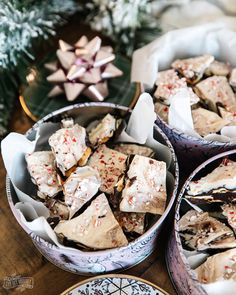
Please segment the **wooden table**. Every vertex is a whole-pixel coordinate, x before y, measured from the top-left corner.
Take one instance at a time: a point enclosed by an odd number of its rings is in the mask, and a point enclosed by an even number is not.
[[[82,280],[86,279],[86,277],[70,273],[60,269],[46,260],[42,256],[34,246],[30,239],[14,218],[7,201],[5,189],[5,177],[6,173],[1,157],[0,162],[0,176],[1,180],[0,187],[0,224],[1,228],[0,235],[0,277],[1,283],[0,290],[0,294],[15,294],[52,295],[57,295],[72,285]],[[165,254],[166,244],[170,231],[170,226],[167,222],[159,238],[155,252],[143,262],[136,266],[124,272],[125,273],[131,275],[139,276],[161,287],[172,295],[176,294],[169,278],[165,263]],[[4,278],[12,275],[18,275],[30,277],[34,278],[34,286],[32,290],[26,289],[23,291],[15,289],[7,290],[2,287]],[[18,105],[13,115],[10,128],[13,131],[23,133],[34,124],[29,120]]]

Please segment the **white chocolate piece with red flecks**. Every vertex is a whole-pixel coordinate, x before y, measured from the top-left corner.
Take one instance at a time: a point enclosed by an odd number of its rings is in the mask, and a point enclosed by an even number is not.
[[[228,159],[224,159],[220,165],[211,172],[198,180],[192,181],[189,184],[189,188],[187,194],[190,195],[198,195],[209,192],[212,190],[219,188],[223,188],[223,187],[227,189],[232,190],[236,188],[236,162],[233,161]]]
[[[130,143],[132,144],[126,143],[119,143],[121,144],[117,144],[114,146],[114,150],[115,150],[122,153],[126,155],[135,155],[135,154],[144,156],[148,157],[152,157],[154,155],[154,151],[149,147],[136,144]]]
[[[200,79],[203,75],[205,71],[210,65],[214,60],[214,56],[207,54],[201,56],[185,59],[179,59],[173,62],[171,66],[176,70],[182,74],[187,80],[188,82],[192,82],[194,83]]]
[[[126,167],[126,162],[127,156],[122,153],[119,152],[114,150],[107,147],[104,144],[99,146],[89,159],[88,164],[91,167],[97,170],[99,173],[101,180],[101,184],[100,189],[101,191],[109,194],[113,194],[114,192],[114,188],[116,184],[118,181],[119,176],[125,171]]]
[[[222,62],[215,60],[214,60],[205,71],[205,74],[209,76],[210,75],[224,76],[228,76],[229,75],[231,70],[231,66],[227,63]]]
[[[233,113],[226,110],[222,107],[217,108],[219,109],[220,114],[223,119],[228,121],[227,125],[232,126],[236,126],[236,113]]]
[[[120,207],[120,211],[129,212],[148,213],[158,214],[162,215],[165,211],[166,199],[167,196],[166,191],[166,162],[159,161],[146,157],[135,155],[129,167],[126,177],[125,186],[122,192]]]
[[[236,281],[236,248],[235,248],[218,254],[216,254],[208,258],[207,258],[206,262],[205,262],[196,269],[193,271],[196,273],[198,281],[199,281],[204,284],[212,283],[214,282],[227,280]]]
[[[55,196],[58,192],[62,190],[62,189],[58,181],[56,170],[54,154],[50,151],[38,151],[31,154],[26,154],[25,157],[27,163],[27,167],[30,174],[32,181],[38,186],[39,192],[39,196],[44,199],[46,196],[51,197]]]
[[[56,131],[49,139],[49,144],[55,157],[58,168],[60,169],[63,175],[65,175],[65,172],[77,164],[78,161],[80,160],[87,148],[85,140],[86,136],[86,129],[76,124],[74,126],[67,128],[62,128]]]
[[[46,207],[50,210],[50,217],[59,217],[61,219],[68,219],[69,217],[69,211],[68,207],[64,202],[57,200],[53,198],[49,198],[51,199],[47,199],[45,202]]]
[[[203,136],[207,135],[211,133],[215,133],[221,130],[224,126],[228,125],[228,120],[221,118],[220,116],[213,112],[203,108],[199,108],[192,110],[192,115],[194,128],[196,132],[202,136]]]
[[[67,179],[63,185],[63,190],[65,198],[65,203],[68,207],[70,212],[69,218],[72,218],[75,213],[86,203],[97,193],[100,186],[100,178],[98,172],[94,169],[88,166],[79,167],[72,173],[70,175]]]
[[[63,128],[70,128],[74,126],[74,119],[72,118],[64,118],[66,119],[62,119],[61,122]]]
[[[236,247],[236,242],[233,231],[227,226],[223,223],[219,221],[215,218],[209,216],[208,212],[198,212],[194,210],[190,210],[179,220],[178,224],[180,235],[184,241],[184,244],[190,248],[196,250],[201,251],[209,249],[223,249],[232,248]]]
[[[234,68],[231,73],[230,77],[229,82],[232,87],[236,87],[236,68]]]
[[[163,121],[167,123],[168,123],[168,122],[169,106],[163,104],[159,102],[156,102],[154,105],[154,109],[156,113],[157,114],[158,114]]]
[[[235,96],[230,86],[226,77],[222,76],[213,76],[199,82],[195,87],[195,90],[200,97],[205,100],[206,99],[214,103],[215,104],[218,102],[222,103],[227,110],[231,112],[236,112],[236,101]]]
[[[113,116],[108,113],[98,124],[97,126],[90,131],[89,135],[89,139],[92,145],[96,146],[97,145],[103,143],[108,139],[113,136],[113,134],[116,128],[116,120]]]
[[[128,242],[119,224],[115,218],[112,212],[106,197],[105,194],[100,194],[96,199],[92,201],[91,205],[80,215],[68,221],[60,221],[54,230],[57,234],[65,236],[68,239],[86,246],[93,249],[105,249],[126,246]]]
[[[195,104],[199,101],[199,97],[193,92],[192,88],[188,87],[185,78],[179,78],[176,71],[171,69],[170,70],[162,71],[158,73],[158,77],[156,82],[157,88],[154,94],[155,97],[164,100],[164,103],[169,105],[170,103],[169,98],[174,95],[178,93],[181,89],[185,89],[189,92],[190,100],[191,105]]]
[[[114,211],[114,215],[117,220],[122,228],[123,228],[125,232],[135,232],[139,234],[143,234],[144,233],[145,217],[145,213],[126,212],[116,211]]]
[[[221,206],[223,211],[223,215],[226,216],[229,224],[231,226],[235,233],[236,233],[236,205],[234,204],[225,204]]]

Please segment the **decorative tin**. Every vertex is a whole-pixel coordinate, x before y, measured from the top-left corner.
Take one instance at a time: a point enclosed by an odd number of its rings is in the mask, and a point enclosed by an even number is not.
[[[132,266],[140,262],[150,255],[154,249],[161,228],[175,200],[178,183],[178,166],[174,151],[172,146],[168,139],[158,126],[154,126],[154,138],[168,147],[171,152],[171,162],[169,170],[173,176],[167,185],[168,189],[168,195],[167,206],[165,212],[151,228],[141,236],[124,247],[108,250],[89,252],[72,249],[63,250],[51,243],[46,241],[29,230],[23,223],[14,205],[18,199],[8,176],[6,180],[6,184],[8,200],[12,211],[19,223],[31,238],[36,247],[48,260],[64,270],[70,271],[75,273],[94,274],[109,272],[116,270],[123,270]],[[61,109],[48,115],[38,122],[27,132],[26,136],[31,140],[35,138],[36,132],[38,127],[45,122],[59,122],[63,117],[67,116],[75,118],[77,122],[85,125],[93,119],[99,117],[108,113],[120,115],[126,114],[131,111],[125,107],[109,103],[87,103],[83,104],[78,104]]]
[[[174,222],[174,228],[171,235],[166,253],[166,261],[170,276],[178,294],[185,295],[208,295],[198,280],[195,274],[191,268],[184,254],[179,234],[178,227],[178,222],[180,218],[181,202],[187,188],[190,182],[195,176],[197,174],[198,178],[199,178],[213,170],[213,167],[217,167],[222,161],[226,157],[233,158],[234,162],[236,159],[236,150],[234,150],[222,153],[211,158],[206,161],[199,166],[193,171],[184,184],[181,190],[177,200]]]

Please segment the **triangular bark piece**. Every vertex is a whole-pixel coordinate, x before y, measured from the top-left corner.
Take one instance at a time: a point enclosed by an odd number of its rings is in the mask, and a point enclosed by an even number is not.
[[[85,211],[80,215],[68,221],[62,221],[58,224],[54,230],[57,234],[65,236],[68,239],[86,246],[93,249],[105,249],[126,246],[128,242],[119,224],[115,218],[112,212],[106,197],[105,194],[102,194],[97,197]]]

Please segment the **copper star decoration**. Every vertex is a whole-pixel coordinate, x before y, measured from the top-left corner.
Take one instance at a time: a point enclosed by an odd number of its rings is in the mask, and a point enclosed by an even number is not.
[[[112,47],[108,46],[101,46],[102,41],[99,37],[95,37],[89,42],[86,36],[82,36],[73,46],[62,40],[59,41],[59,48],[56,53],[57,55],[58,61],[45,64],[45,67],[52,72],[47,78],[48,81],[55,84],[51,91],[48,94],[49,97],[53,97],[63,93],[65,94],[68,101],[74,101],[81,93],[93,101],[102,101],[107,97],[108,93],[107,79],[109,79],[120,76],[124,73],[111,63],[115,58]]]

